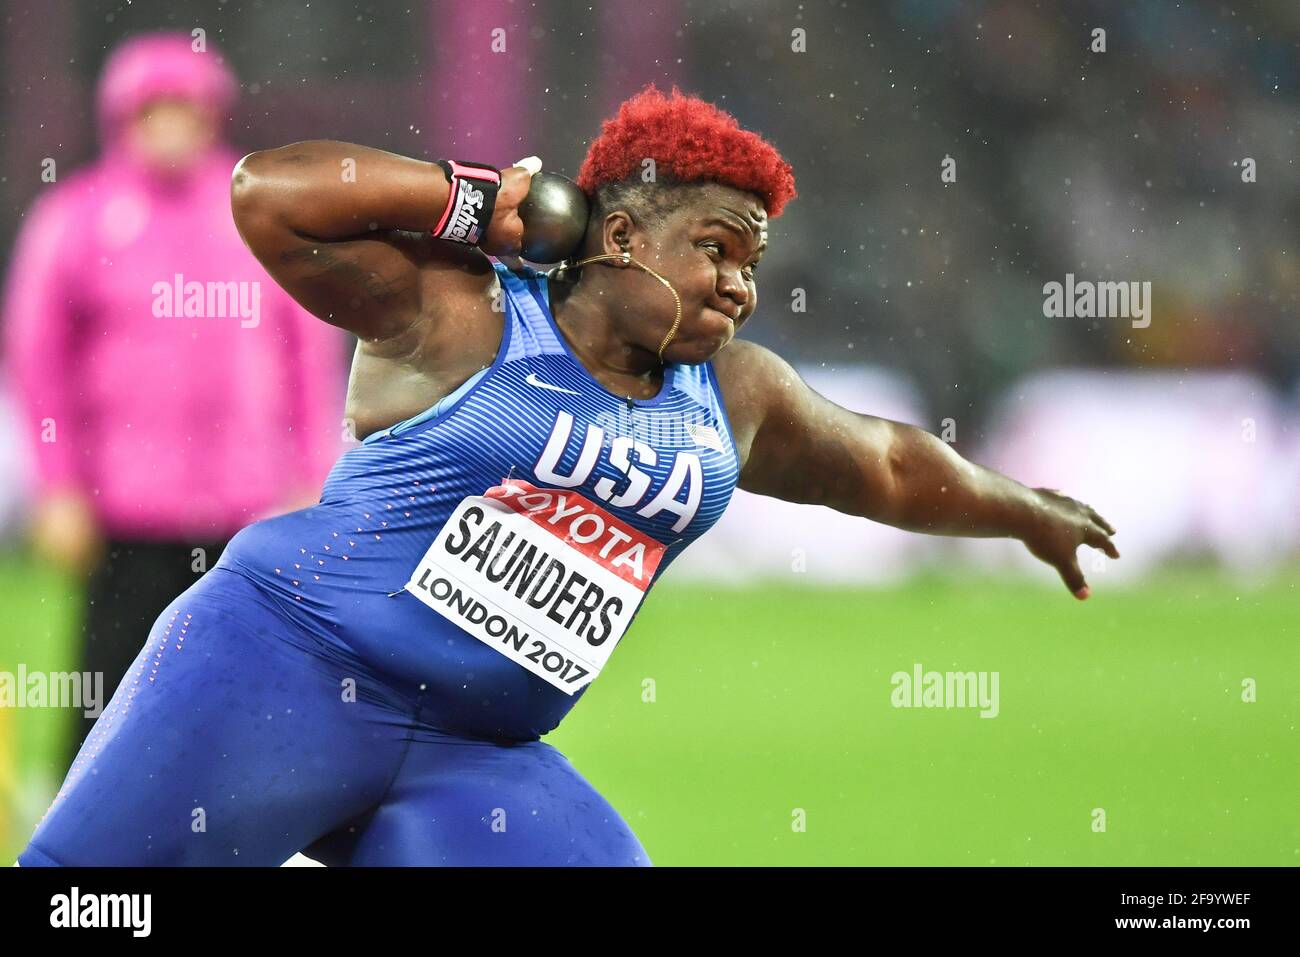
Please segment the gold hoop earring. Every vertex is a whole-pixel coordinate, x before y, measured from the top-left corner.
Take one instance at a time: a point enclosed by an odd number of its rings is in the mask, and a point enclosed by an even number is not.
[[[669,281],[646,265],[632,258],[629,250],[625,248],[620,254],[604,254],[585,258],[576,262],[563,264],[556,272],[556,279],[562,279],[569,269],[575,269],[592,262],[615,260],[623,267],[634,265],[647,272],[664,285],[674,297],[676,312],[676,317],[669,331],[658,349],[658,357],[662,366],[664,362],[663,355],[664,350],[679,328],[683,315],[681,300]]]

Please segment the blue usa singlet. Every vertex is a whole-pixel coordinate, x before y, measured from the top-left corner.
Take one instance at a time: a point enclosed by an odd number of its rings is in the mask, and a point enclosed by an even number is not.
[[[546,276],[528,267],[516,272],[496,263],[505,314],[503,337],[494,362],[425,412],[369,437],[340,458],[329,475],[319,505],[244,528],[231,542],[218,564],[250,579],[316,642],[329,645],[387,676],[394,688],[419,691],[434,724],[450,733],[530,741],[552,730],[572,707],[636,613],[638,601],[680,552],[720,517],[733,492],[740,468],[713,366],[668,364],[660,394],[645,401],[614,395],[596,381],[568,348],[551,315]]]

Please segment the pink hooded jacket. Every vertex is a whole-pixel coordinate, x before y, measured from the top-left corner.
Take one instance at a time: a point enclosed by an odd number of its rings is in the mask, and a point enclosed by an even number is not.
[[[4,353],[34,457],[38,495],[75,488],[89,495],[109,536],[161,540],[227,536],[307,487],[316,492],[343,447],[344,335],[298,307],[272,280],[242,243],[231,218],[229,194],[231,172],[240,155],[218,142],[184,179],[158,177],[133,158],[123,133],[143,103],[165,93],[208,103],[225,119],[238,91],[234,78],[216,52],[193,53],[188,34],[156,34],[135,38],[116,50],[105,67],[96,98],[104,148],[98,162],[44,188],[27,214],[10,268],[3,310]]]

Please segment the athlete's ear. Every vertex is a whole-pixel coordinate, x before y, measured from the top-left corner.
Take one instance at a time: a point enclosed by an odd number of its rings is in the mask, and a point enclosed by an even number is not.
[[[629,245],[631,235],[636,229],[636,225],[630,214],[624,210],[616,210],[607,215],[602,225],[601,244],[600,254],[608,254],[619,255]]]

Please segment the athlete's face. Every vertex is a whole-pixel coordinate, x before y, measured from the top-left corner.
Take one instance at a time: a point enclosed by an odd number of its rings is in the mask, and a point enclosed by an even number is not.
[[[664,353],[665,360],[693,364],[706,361],[726,345],[753,312],[758,301],[754,270],[767,244],[767,214],[758,196],[721,184],[710,184],[698,190],[692,203],[673,212],[658,228],[634,235],[631,255],[668,279],[682,300],[682,321]],[[676,310],[670,294],[664,288],[661,293],[644,292],[644,302],[653,305],[656,317],[667,315],[659,341],[671,326]],[[654,278],[642,273],[637,282],[660,285]]]

